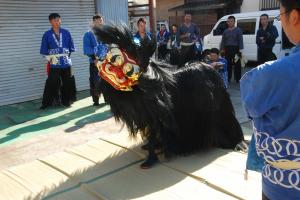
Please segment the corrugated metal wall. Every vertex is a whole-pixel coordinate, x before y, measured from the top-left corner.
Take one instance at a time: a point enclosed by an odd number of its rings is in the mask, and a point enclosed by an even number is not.
[[[128,0],[97,0],[97,10],[100,14],[104,16],[105,23],[112,22],[116,23],[123,22],[127,24],[128,24]]]
[[[43,33],[51,27],[48,21],[48,14],[51,12],[57,12],[61,14],[62,18],[62,26],[70,31],[73,37],[76,46],[77,52],[72,54],[73,70],[76,80],[78,90],[88,89],[88,59],[82,54],[82,39],[84,32],[88,30],[90,20],[95,11],[95,0],[53,0],[49,1],[43,0],[1,0],[0,3],[0,105],[15,103],[35,99],[41,97],[46,79],[45,65],[45,61],[39,53],[40,44]]]

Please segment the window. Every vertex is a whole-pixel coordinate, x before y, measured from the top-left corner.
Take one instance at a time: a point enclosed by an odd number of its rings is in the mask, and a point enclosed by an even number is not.
[[[279,9],[280,7],[280,3],[276,0],[260,0],[260,10],[268,10]]]
[[[221,21],[216,28],[216,29],[213,30],[213,35],[215,36],[220,35],[224,34],[223,33],[227,28],[227,22],[225,21]]]
[[[255,34],[256,24],[256,19],[244,19],[243,20],[239,20],[237,21],[237,25],[242,31],[244,36],[245,35],[253,35]]]

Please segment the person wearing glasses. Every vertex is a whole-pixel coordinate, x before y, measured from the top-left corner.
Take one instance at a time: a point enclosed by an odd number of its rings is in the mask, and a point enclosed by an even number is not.
[[[260,17],[260,27],[258,31],[257,32],[256,39],[256,43],[258,47],[258,64],[262,64],[268,61],[277,59],[275,55],[272,51],[273,48],[275,44],[275,41],[278,36],[278,32],[275,26],[269,23],[269,16],[266,14],[262,14]]]
[[[262,171],[262,190],[263,192],[262,199],[267,200],[293,200],[300,199],[300,105],[299,101],[300,97],[300,65],[299,61],[300,55],[300,0],[279,0],[280,4],[280,15],[276,18],[281,20],[282,26],[289,40],[296,45],[294,51],[288,56],[278,60],[265,63],[253,69],[245,74],[241,80],[241,95],[242,101],[249,118],[253,121],[254,139],[257,154],[264,160]]]

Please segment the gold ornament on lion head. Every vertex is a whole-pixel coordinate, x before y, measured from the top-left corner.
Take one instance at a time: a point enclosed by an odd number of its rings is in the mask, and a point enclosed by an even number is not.
[[[137,63],[134,59],[130,58],[128,54],[124,51],[120,49],[119,49],[117,45],[111,45],[107,54],[104,60],[98,62],[97,67],[98,67],[100,76],[112,86],[117,90],[124,91],[133,91],[132,86],[138,84],[138,80],[141,74],[141,70]]]

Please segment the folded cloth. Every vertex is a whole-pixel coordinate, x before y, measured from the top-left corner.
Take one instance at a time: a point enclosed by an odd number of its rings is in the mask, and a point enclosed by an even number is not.
[[[180,42],[180,45],[183,46],[191,46],[195,44],[195,42]]]
[[[247,170],[251,170],[261,172],[264,165],[264,159],[258,155],[256,150],[255,143],[255,138],[253,134],[248,148],[248,155],[246,164],[246,168]]]
[[[69,55],[67,54],[52,54],[54,55],[49,55],[45,56],[46,60],[52,64],[56,65],[58,62],[60,57],[67,56]]]
[[[236,54],[234,58],[234,62],[237,63],[240,59],[241,64],[241,68],[242,66],[244,68],[248,62],[248,61],[245,56],[241,53],[240,52]]]

